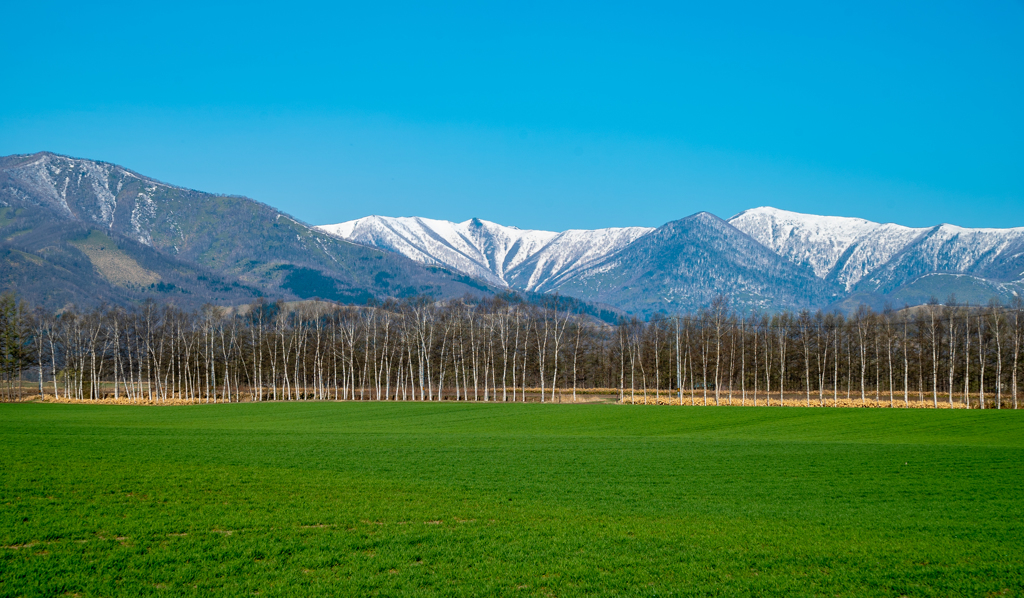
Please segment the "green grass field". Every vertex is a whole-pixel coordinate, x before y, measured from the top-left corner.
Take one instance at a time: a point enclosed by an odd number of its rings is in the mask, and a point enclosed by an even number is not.
[[[1024,412],[986,411],[636,407],[613,405],[294,403],[150,408],[24,404],[0,404],[0,595],[201,595],[562,596],[1024,596]]]

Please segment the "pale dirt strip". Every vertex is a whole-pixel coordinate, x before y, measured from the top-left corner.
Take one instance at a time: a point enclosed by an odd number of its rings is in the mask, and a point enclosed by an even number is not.
[[[857,392],[850,395],[842,392],[837,399],[831,394],[826,394],[823,403],[816,393],[812,395],[809,404],[804,393],[787,392],[781,404],[777,392],[766,401],[764,393],[758,393],[755,403],[753,393],[748,393],[745,400],[739,393],[734,392],[731,398],[725,393],[720,394],[717,406],[712,392],[706,397],[706,406],[737,407],[769,406],[808,407],[927,409],[937,408],[931,396],[921,399],[917,392],[906,403],[901,395],[895,396],[891,404],[888,393],[869,393],[863,400]],[[648,392],[645,398],[643,391],[630,395],[628,389],[624,394],[624,400],[618,400],[618,389],[588,389],[577,393],[576,403],[609,403],[629,405],[705,406],[705,398],[702,391],[684,392],[681,402],[677,391]],[[116,400],[112,397],[95,400],[78,400],[46,394],[41,396],[37,394],[24,397],[19,402],[104,405],[172,406],[224,403],[223,398],[190,400],[178,398],[156,401],[132,401],[123,397]],[[961,393],[953,397],[951,406],[947,395],[938,399],[937,409],[978,409],[978,399],[976,395],[970,397],[970,407],[965,402]],[[560,393],[553,401],[548,391],[546,402],[550,404],[573,403],[572,393]],[[529,403],[539,402],[539,389],[528,389]],[[995,394],[986,396],[986,409],[996,408]],[[1003,397],[1003,409],[1013,409],[1012,397]],[[233,402],[253,402],[253,395],[242,395],[242,400]],[[310,397],[299,402],[319,402],[321,400]],[[361,402],[377,402],[375,398],[366,397]],[[487,402],[501,402],[499,397],[496,401],[493,397]],[[460,402],[485,402],[461,400]],[[518,402],[522,402],[520,390]],[[268,399],[261,402],[275,402]],[[456,402],[448,399],[443,402]]]

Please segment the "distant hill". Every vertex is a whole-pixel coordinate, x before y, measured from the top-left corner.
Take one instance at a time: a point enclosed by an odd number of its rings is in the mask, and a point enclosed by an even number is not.
[[[169,185],[116,165],[46,153],[0,157],[0,289],[16,290],[20,296],[54,309],[72,303],[80,305],[135,303],[150,298],[170,299],[182,305],[194,306],[208,302],[234,305],[261,296],[291,300],[317,297],[334,301],[363,303],[369,299],[398,298],[422,294],[443,298],[472,294],[491,294],[491,287],[461,273],[444,267],[424,265],[397,254],[352,243],[319,231],[269,206],[244,197],[216,195]]]

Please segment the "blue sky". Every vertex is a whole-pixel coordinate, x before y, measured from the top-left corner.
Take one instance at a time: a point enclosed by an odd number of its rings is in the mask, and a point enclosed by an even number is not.
[[[525,228],[552,229],[661,224],[705,209],[724,218],[758,205],[922,226],[946,222],[969,226],[1024,226],[1024,2],[994,0],[969,2],[643,3],[509,3],[195,4],[12,3],[3,10],[4,93],[0,93],[0,155],[46,150],[118,163],[161,180],[207,191],[248,195],[313,223],[331,223],[371,214],[416,215],[455,220],[479,217]]]

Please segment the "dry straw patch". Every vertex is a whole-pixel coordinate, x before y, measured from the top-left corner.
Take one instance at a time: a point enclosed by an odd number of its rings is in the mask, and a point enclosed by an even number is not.
[[[115,399],[111,394],[99,399],[78,399],[64,396],[58,397],[50,394],[25,396],[20,402],[34,402],[64,404],[101,405],[128,405],[145,406],[194,405],[208,402],[204,397],[194,400],[176,397],[164,400],[152,401],[141,398],[134,400],[121,396]],[[219,398],[217,402],[225,402]],[[215,402],[211,398],[210,403]]]
[[[763,392],[758,393],[755,404],[753,393],[748,392],[746,399],[734,391],[731,398],[725,393],[720,394],[717,406],[713,392],[709,392],[706,406],[745,407],[761,406],[866,408],[891,408],[933,409],[937,407],[931,397],[921,400],[919,393],[905,402],[902,394],[894,396],[891,403],[888,393],[867,393],[863,400],[858,393],[849,394],[841,392],[837,397],[830,392],[821,397],[816,392],[812,392],[809,403],[806,393],[786,392],[781,402],[777,391],[767,398]],[[680,398],[677,391],[656,393],[648,390],[646,398],[642,392],[630,396],[628,392],[620,403],[630,405],[680,405]],[[952,406],[947,395],[938,397],[937,409],[967,409],[963,395],[954,395]],[[702,392],[683,391],[682,402],[684,406],[705,406],[705,397]],[[986,407],[993,406],[995,396],[986,396]],[[970,408],[977,408],[977,396],[970,398]]]

